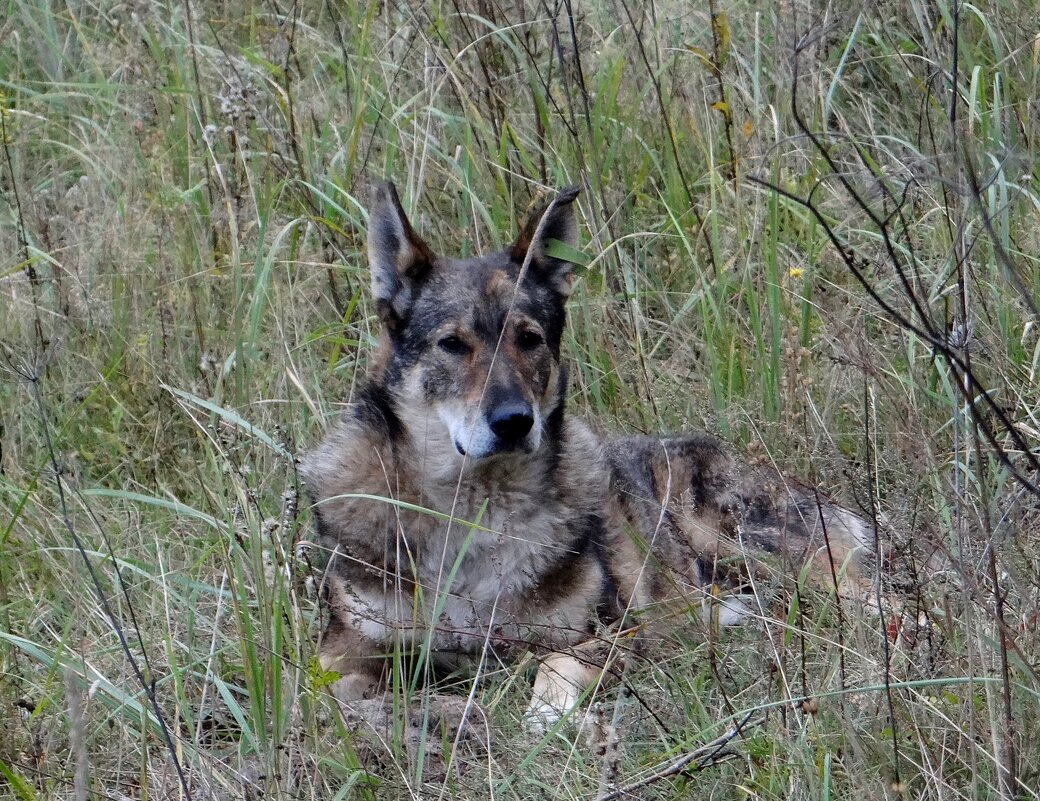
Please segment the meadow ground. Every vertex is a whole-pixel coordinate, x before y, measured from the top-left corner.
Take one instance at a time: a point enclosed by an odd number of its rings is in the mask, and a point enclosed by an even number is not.
[[[294,799],[401,798],[594,799],[646,780],[624,798],[1034,798],[1040,781],[1040,545],[1037,541],[1040,194],[1040,44],[1035,3],[734,2],[347,3],[0,0],[0,796],[23,799],[204,797]],[[395,177],[418,229],[443,250],[484,251],[508,242],[537,187],[580,182],[585,269],[570,311],[571,407],[606,431],[712,430],[757,459],[814,482],[878,524],[892,560],[882,579],[883,612],[801,586],[797,570],[778,576],[759,622],[724,632],[697,626],[627,667],[626,690],[603,689],[591,724],[533,736],[520,726],[531,666],[495,666],[475,685],[459,678],[488,714],[491,749],[461,748],[450,765],[436,764],[393,740],[380,747],[344,734],[313,657],[318,621],[306,499],[299,499],[293,458],[351,398],[369,360],[376,320],[367,292],[363,234],[367,191],[383,176]],[[668,776],[669,766],[747,720],[745,731]]]

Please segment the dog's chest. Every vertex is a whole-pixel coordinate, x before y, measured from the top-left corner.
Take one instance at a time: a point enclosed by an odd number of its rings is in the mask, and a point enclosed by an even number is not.
[[[436,586],[479,604],[496,603],[505,609],[511,607],[531,588],[536,585],[546,566],[566,557],[569,548],[568,523],[574,512],[556,499],[538,496],[520,489],[462,485],[456,493],[434,499],[439,515],[433,516],[420,513],[402,521],[398,534],[408,545],[410,563],[408,567],[422,586]]]
[[[489,639],[496,647],[543,637],[546,625],[533,600],[533,593],[552,565],[577,555],[568,536],[572,512],[558,500],[511,489],[487,492],[487,488],[465,487],[447,497],[409,499],[396,513],[384,547],[382,581],[357,583],[344,596],[355,623],[366,636],[380,642],[401,634],[410,638],[430,636],[433,647],[440,652],[475,652]]]

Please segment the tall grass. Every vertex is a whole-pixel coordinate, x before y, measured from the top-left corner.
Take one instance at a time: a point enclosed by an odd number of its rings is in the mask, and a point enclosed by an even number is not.
[[[1040,348],[1035,307],[1040,290],[1036,15],[1027,4],[816,5],[572,3],[283,4],[278,2],[68,3],[0,1],[0,298],[0,439],[0,789],[18,799],[179,797],[178,764],[193,798],[593,798],[652,774],[758,711],[766,721],[726,743],[728,760],[650,782],[640,798],[1036,797],[1040,722],[1035,466]],[[765,619],[737,631],[690,631],[626,667],[625,691],[603,691],[591,747],[572,725],[538,738],[521,730],[527,667],[489,668],[477,685],[458,679],[490,715],[491,750],[445,741],[415,749],[395,738],[380,746],[348,734],[331,706],[313,650],[319,626],[306,499],[300,499],[293,459],[351,399],[368,361],[376,325],[363,255],[366,192],[381,177],[393,176],[422,235],[445,252],[481,253],[509,242],[536,189],[578,182],[588,268],[572,302],[567,342],[574,409],[606,431],[708,429],[876,518],[890,558],[878,610],[827,597],[783,576]],[[102,586],[104,605],[70,533],[75,531]],[[424,752],[456,755],[450,764],[433,765]],[[144,675],[135,679],[117,629]]]

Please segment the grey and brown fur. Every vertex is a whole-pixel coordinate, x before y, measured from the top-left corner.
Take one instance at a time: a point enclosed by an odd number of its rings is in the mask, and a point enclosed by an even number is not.
[[[550,239],[577,247],[576,188],[565,189],[530,220],[510,249],[466,260],[437,256],[410,225],[392,183],[379,186],[370,211],[368,235],[372,288],[382,327],[378,357],[353,409],[302,462],[302,475],[314,502],[320,543],[330,556],[325,580],[330,616],[319,647],[323,666],[340,674],[333,693],[347,707],[378,695],[386,685],[389,656],[404,650],[422,650],[437,665],[453,668],[482,656],[508,660],[531,650],[541,658],[528,717],[544,726],[572,707],[598,672],[587,645],[598,621],[664,602],[698,602],[720,574],[720,563],[758,551],[821,560],[825,576],[863,542],[864,526],[858,517],[771,473],[746,470],[712,437],[632,438],[604,442],[565,411],[566,371],[560,360],[566,301],[574,279],[571,263],[551,256]]]

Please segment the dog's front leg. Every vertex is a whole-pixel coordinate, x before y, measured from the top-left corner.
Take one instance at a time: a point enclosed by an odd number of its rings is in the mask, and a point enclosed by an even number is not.
[[[583,647],[578,646],[574,652],[566,653],[561,652],[553,653],[541,660],[535,679],[533,695],[525,716],[526,725],[533,731],[543,733],[552,727],[566,714],[576,706],[585,691],[597,678],[602,668],[595,661],[582,654]]]

